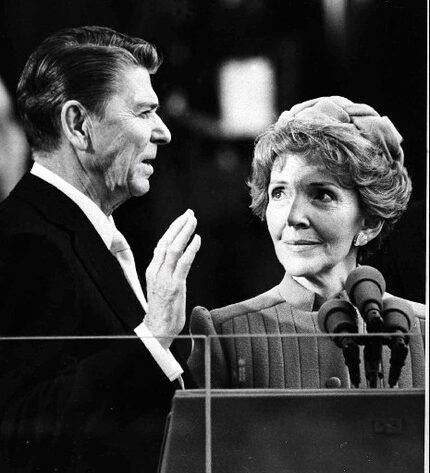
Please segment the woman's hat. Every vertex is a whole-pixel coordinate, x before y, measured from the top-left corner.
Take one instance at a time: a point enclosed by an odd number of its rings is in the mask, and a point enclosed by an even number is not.
[[[281,125],[291,120],[296,119],[307,121],[333,122],[348,123],[354,125],[361,133],[366,138],[373,143],[381,147],[389,160],[393,161],[397,161],[403,164],[404,154],[401,147],[402,137],[388,117],[386,116],[381,117],[373,108],[365,104],[357,104],[343,97],[337,96],[323,97],[314,99],[295,105],[288,111],[284,111],[280,116],[277,123]]]

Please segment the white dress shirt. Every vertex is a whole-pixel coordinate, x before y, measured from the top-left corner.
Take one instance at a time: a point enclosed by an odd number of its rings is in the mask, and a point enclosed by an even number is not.
[[[30,173],[54,186],[72,200],[83,212],[94,227],[108,249],[110,250],[114,234],[116,230],[115,224],[112,216],[106,216],[98,206],[87,196],[78,190],[55,173],[49,170],[39,163],[34,163]],[[181,376],[183,369],[169,350],[165,350],[142,321],[134,330],[137,335],[142,341],[157,363],[169,379],[171,381],[179,378],[182,386],[182,380]],[[146,299],[138,298],[145,312],[147,309]]]

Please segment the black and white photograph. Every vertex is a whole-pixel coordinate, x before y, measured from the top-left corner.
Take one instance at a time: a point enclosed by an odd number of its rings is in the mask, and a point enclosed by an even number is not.
[[[381,473],[428,473],[428,168],[428,1],[399,0],[0,0],[0,473]]]

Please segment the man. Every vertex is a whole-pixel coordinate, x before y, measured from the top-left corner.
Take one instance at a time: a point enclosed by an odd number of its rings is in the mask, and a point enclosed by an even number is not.
[[[156,472],[166,416],[174,390],[184,383],[190,385],[186,369],[179,364],[172,340],[184,327],[186,279],[200,243],[193,212],[189,210],[173,222],[158,244],[146,273],[147,302],[143,293],[127,243],[117,230],[110,214],[129,197],[147,194],[158,145],[170,143],[170,132],[157,114],[158,98],[152,87],[150,75],[155,73],[161,62],[154,47],[147,42],[100,27],[82,27],[58,32],[45,40],[29,58],[17,87],[18,107],[35,164],[0,207],[0,337],[10,337],[0,340],[0,438],[2,462],[13,471]],[[28,341],[11,338],[21,336],[55,336],[60,338]]]

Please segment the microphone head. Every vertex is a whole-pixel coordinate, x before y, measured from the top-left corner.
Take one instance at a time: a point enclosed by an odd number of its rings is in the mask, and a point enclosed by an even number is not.
[[[360,266],[352,271],[347,278],[345,285],[346,290],[351,301],[358,309],[366,324],[367,332],[372,333],[382,332],[383,328],[383,321],[381,316],[382,304],[382,297],[385,291],[385,281],[381,273],[376,269],[370,266]]]
[[[368,290],[369,284],[373,286],[379,293],[381,297],[384,294],[386,287],[384,278],[380,272],[375,267],[364,265],[356,268],[349,274],[345,284],[345,288],[349,297],[353,304],[359,306],[357,299],[359,298],[360,286],[363,286],[364,290]]]
[[[383,305],[382,315],[384,322],[384,331],[391,332],[400,331],[404,333],[409,332],[412,326],[412,322],[414,319],[414,312],[411,306],[407,301],[392,297],[384,300]]]
[[[357,318],[355,309],[351,303],[345,300],[339,299],[333,299],[325,302],[320,308],[318,314],[318,322],[320,330],[325,333],[338,333],[342,332],[353,333],[357,333],[358,329]]]

